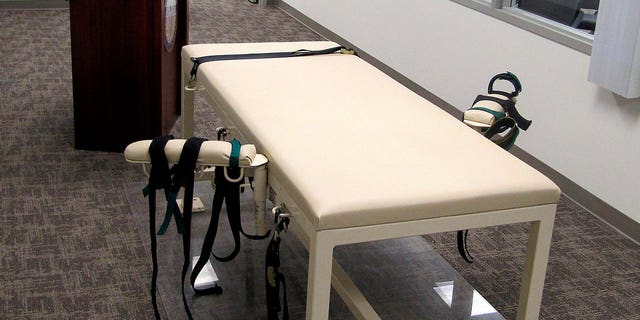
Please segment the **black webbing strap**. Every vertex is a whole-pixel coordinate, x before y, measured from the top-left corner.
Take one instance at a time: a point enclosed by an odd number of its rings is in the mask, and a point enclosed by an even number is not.
[[[183,239],[183,254],[184,258],[181,279],[182,297],[185,310],[189,319],[193,318],[187,302],[184,290],[184,285],[185,279],[190,263],[190,245],[192,204],[194,184],[194,172],[201,145],[206,139],[195,137],[187,139],[183,147],[178,164],[172,168],[174,174],[173,179],[173,187],[178,189],[184,186],[183,217],[184,224]]]
[[[214,169],[215,175],[214,177],[215,189],[212,206],[212,213],[210,221],[205,237],[200,257],[194,268],[191,278],[192,286],[195,281],[194,273],[205,266],[209,253],[217,260],[223,262],[227,262],[233,259],[240,251],[240,234],[252,240],[258,240],[267,238],[270,234],[270,230],[264,235],[251,235],[246,233],[243,229],[241,221],[240,194],[240,187],[242,180],[235,182],[228,181],[225,176],[224,172],[225,168],[219,166]],[[213,252],[213,248],[216,236],[219,219],[222,209],[223,203],[226,203],[227,215],[230,227],[234,240],[234,248],[231,253],[226,256],[220,257]],[[226,169],[229,176],[238,177],[241,172],[238,166],[238,159],[240,147],[239,141],[233,139],[232,143],[232,150],[230,156],[230,166]]]
[[[468,230],[461,230],[457,231],[457,245],[458,251],[462,258],[469,263],[473,263],[474,259],[469,252],[467,248],[467,246]]]
[[[483,135],[488,138],[496,144],[506,150],[509,150],[514,144],[517,137],[519,133],[519,129],[514,119],[506,117],[495,122]],[[498,133],[502,133],[508,130],[510,130],[502,136],[498,135]]]
[[[168,161],[164,152],[164,148],[169,140],[174,138],[169,134],[168,136],[158,137],[153,139],[150,145],[149,150],[151,161],[151,168],[149,176],[149,183],[143,190],[144,197],[149,196],[149,230],[151,247],[152,265],[151,295],[155,318],[160,320],[160,315],[158,310],[156,294],[157,288],[157,277],[158,273],[157,256],[157,243],[155,225],[156,199],[156,190],[165,188],[165,195],[171,184],[171,180]]]
[[[267,320],[278,320],[278,316],[279,312],[283,311],[283,320],[288,320],[289,318],[287,297],[285,277],[279,270],[280,263],[279,248],[281,240],[279,234],[285,229],[289,221],[289,218],[283,218],[277,226],[273,236],[268,245],[265,260],[265,280],[267,304]],[[283,295],[282,304],[280,302],[280,284],[282,284]],[[276,221],[278,218],[276,215]]]
[[[504,94],[508,96],[513,97],[518,96],[522,90],[522,86],[517,76],[508,71],[506,72],[495,75],[489,82],[488,87],[488,93],[497,93]],[[510,82],[514,87],[514,91],[510,93],[494,90],[494,83],[498,80],[505,80]]]
[[[506,112],[510,117],[514,119],[518,127],[524,129],[522,130],[527,130],[533,121],[525,119],[522,115],[520,115],[515,106],[515,103],[505,104],[505,110]]]
[[[338,46],[319,50],[312,50],[302,49],[294,51],[278,52],[257,53],[235,54],[213,55],[198,57],[192,57],[193,66],[190,74],[192,81],[196,79],[198,67],[203,63],[214,61],[237,60],[262,59],[281,58],[297,57],[317,55],[328,54],[334,53],[339,51],[348,50],[342,46]],[[353,50],[349,50],[349,53],[353,54]]]

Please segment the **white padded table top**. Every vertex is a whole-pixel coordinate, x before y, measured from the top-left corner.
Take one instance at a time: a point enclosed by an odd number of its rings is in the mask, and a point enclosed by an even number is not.
[[[388,223],[557,203],[560,193],[558,187],[543,175],[500,148],[436,106],[419,96],[356,56],[339,54],[305,57],[211,62],[200,65],[197,78],[247,140],[270,159],[269,176],[274,176],[287,190],[315,228],[319,230]],[[331,42],[300,42],[296,43],[262,43],[190,45],[183,48],[183,62],[186,71],[191,69],[190,57],[217,54],[284,51],[302,49],[320,49],[336,46]]]

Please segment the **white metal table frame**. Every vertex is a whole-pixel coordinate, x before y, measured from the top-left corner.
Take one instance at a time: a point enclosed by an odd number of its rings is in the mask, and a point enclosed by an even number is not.
[[[517,313],[517,319],[538,319],[540,308],[556,209],[556,205],[552,204],[503,210],[433,218],[411,221],[316,231],[306,216],[298,211],[295,201],[280,184],[272,172],[267,171],[269,187],[276,191],[275,203],[285,203],[292,216],[292,229],[309,251],[306,318],[315,320],[328,319],[330,287],[333,286],[357,319],[381,319],[341,267],[333,258],[333,248],[341,245],[412,236],[501,225],[529,222],[530,226],[526,259],[520,289]],[[189,83],[189,74],[190,68],[183,64],[182,81],[182,134],[185,139],[194,134],[194,100],[196,92],[203,95],[207,102],[238,139],[244,143],[252,143],[243,139],[242,134],[219,107],[213,96],[194,83]],[[206,77],[205,73],[197,77]],[[186,61],[190,57],[182,57]]]

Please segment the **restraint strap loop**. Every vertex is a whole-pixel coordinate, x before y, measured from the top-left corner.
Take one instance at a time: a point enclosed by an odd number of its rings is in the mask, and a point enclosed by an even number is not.
[[[517,76],[511,72],[507,71],[508,72],[501,73],[494,76],[490,81],[488,87],[488,91],[491,95],[491,93],[500,93],[502,94],[506,92],[498,91],[493,89],[495,81],[500,80],[505,80],[510,82],[514,87],[514,91],[510,93],[505,93],[510,97],[517,97],[522,90],[522,86]]]
[[[519,130],[515,120],[511,118],[507,117],[499,120],[494,123],[483,135],[488,138],[499,146],[508,151],[513,145],[519,133]],[[511,129],[507,133],[501,136],[497,134],[507,131],[507,130]]]
[[[225,168],[220,167],[216,167],[214,180],[216,187],[213,199],[212,210],[212,215],[203,246],[201,257],[205,254],[211,253],[215,259],[222,262],[226,262],[232,260],[240,251],[240,234],[252,240],[258,240],[267,238],[270,234],[270,229],[263,235],[253,235],[246,233],[243,229],[241,221],[240,198],[240,181],[231,182],[224,177],[224,172]],[[213,247],[217,231],[217,227],[223,203],[226,203],[227,215],[230,227],[234,240],[234,248],[231,253],[226,256],[218,256],[213,251]]]

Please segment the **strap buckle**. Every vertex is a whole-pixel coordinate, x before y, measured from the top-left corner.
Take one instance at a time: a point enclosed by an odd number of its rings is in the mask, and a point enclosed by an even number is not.
[[[274,237],[278,237],[282,231],[288,231],[288,226],[290,222],[291,213],[287,212],[284,203],[279,206],[275,206],[272,210],[273,215],[274,213],[274,222],[275,228],[274,233]]]
[[[339,51],[340,54],[357,55],[356,54],[354,49],[345,48],[341,48]]]

